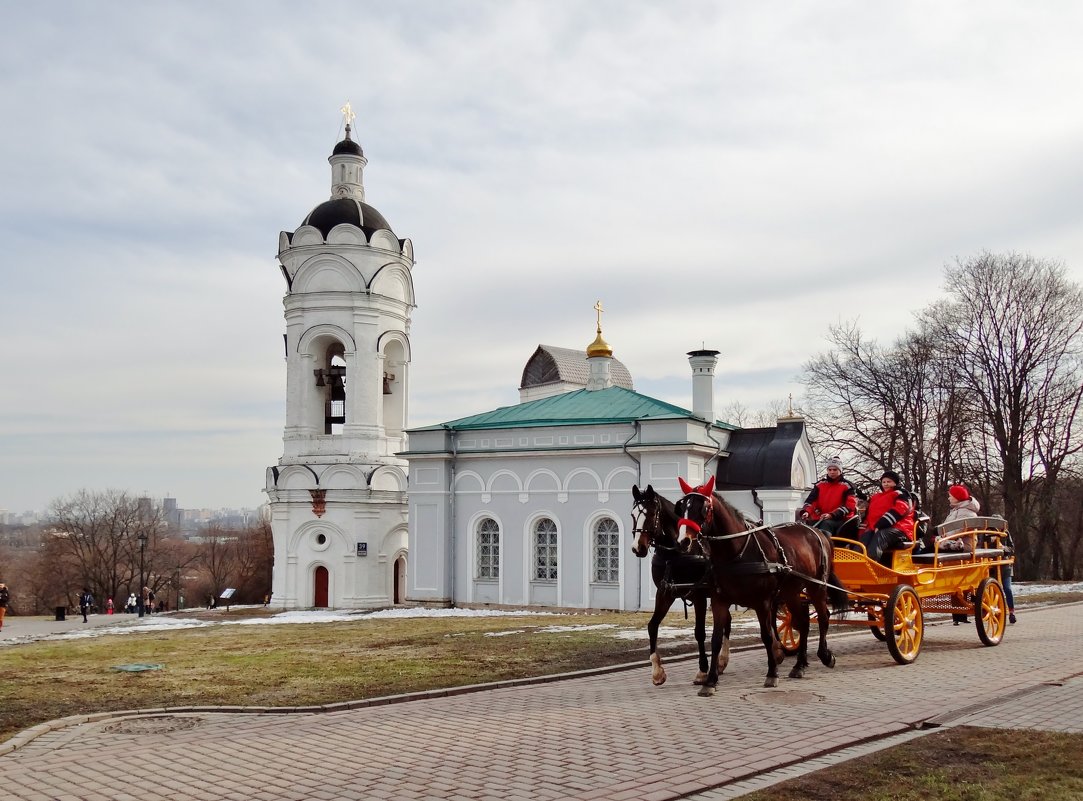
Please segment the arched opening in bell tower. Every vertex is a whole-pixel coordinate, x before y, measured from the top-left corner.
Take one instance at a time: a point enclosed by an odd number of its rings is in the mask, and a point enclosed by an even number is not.
[[[383,379],[382,396],[383,400],[382,419],[386,437],[401,437],[405,421],[405,372],[406,366],[405,351],[402,344],[396,340],[390,340],[385,345],[383,351]]]
[[[346,367],[343,344],[334,342],[326,348],[323,367],[317,371],[317,386],[323,388],[324,396],[324,435],[341,434],[346,420]]]

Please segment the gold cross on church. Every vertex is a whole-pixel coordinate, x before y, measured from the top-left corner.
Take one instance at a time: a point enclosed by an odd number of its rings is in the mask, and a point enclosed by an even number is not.
[[[352,121],[356,118],[356,114],[352,110],[351,104],[348,100],[340,110],[340,112],[343,116],[344,122],[347,127],[351,126]]]
[[[601,300],[598,300],[593,308],[597,313],[597,329],[600,334],[601,331],[601,316],[604,310],[602,304]]]

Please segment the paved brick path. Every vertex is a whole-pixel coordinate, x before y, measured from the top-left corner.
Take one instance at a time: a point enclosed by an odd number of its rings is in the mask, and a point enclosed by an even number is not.
[[[1079,731],[1083,717],[1083,605],[1027,611],[998,648],[983,648],[971,626],[930,625],[920,659],[912,666],[895,666],[884,646],[865,633],[831,640],[840,662],[833,672],[815,663],[804,681],[781,680],[779,689],[762,689],[765,662],[760,651],[736,654],[715,698],[700,699],[691,685],[693,663],[672,664],[667,685],[651,687],[647,665],[640,670],[318,714],[167,713],[159,716],[112,717],[48,731],[0,758],[0,788],[7,799],[252,799],[259,801],[298,799],[509,799],[592,799],[660,801],[692,794],[721,798],[709,789],[859,743],[902,732],[934,719],[946,724],[1013,725]],[[972,685],[970,693],[958,691],[961,682]]]

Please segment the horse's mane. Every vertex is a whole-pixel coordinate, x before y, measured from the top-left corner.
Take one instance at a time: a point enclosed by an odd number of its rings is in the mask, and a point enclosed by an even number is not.
[[[749,528],[758,521],[753,521],[729,502],[716,491],[712,496],[717,500],[724,510],[728,512],[737,524]]]

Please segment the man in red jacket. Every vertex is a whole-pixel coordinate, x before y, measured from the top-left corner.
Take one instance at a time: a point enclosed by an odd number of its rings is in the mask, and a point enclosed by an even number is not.
[[[915,511],[910,494],[901,485],[899,473],[886,469],[880,480],[882,490],[870,498],[860,539],[870,558],[891,567],[890,551],[905,547],[914,540]]]
[[[826,476],[815,484],[806,500],[800,516],[801,521],[825,531],[830,535],[835,535],[843,524],[856,514],[856,494],[853,485],[843,477],[840,458],[832,457],[826,462]]]

